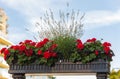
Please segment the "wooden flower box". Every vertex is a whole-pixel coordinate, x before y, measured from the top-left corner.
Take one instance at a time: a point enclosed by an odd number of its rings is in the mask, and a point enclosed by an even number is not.
[[[47,73],[54,73],[52,74],[57,73],[96,73],[96,75],[97,79],[107,79],[107,75],[109,74],[110,69],[110,65],[108,61],[106,60],[100,59],[96,61],[93,61],[89,63],[84,64],[80,62],[74,63],[70,62],[72,61],[66,60],[61,60],[61,62],[54,63],[56,64],[53,66],[49,66],[37,64],[24,65],[12,64],[10,66],[9,73],[12,74],[13,79],[25,79],[25,74],[31,73],[35,73],[39,74],[37,73],[42,74],[40,73],[44,74],[43,73],[49,74]]]

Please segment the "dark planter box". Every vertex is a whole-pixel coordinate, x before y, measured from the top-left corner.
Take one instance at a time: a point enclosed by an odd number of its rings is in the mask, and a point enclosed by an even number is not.
[[[110,69],[110,65],[108,61],[107,60],[103,60],[99,59],[99,60],[84,64],[80,62],[74,63],[71,62],[67,60],[62,60],[61,63],[59,62],[56,63],[55,66],[50,67],[50,66],[43,65],[37,64],[23,65],[11,64],[10,66],[9,73],[12,74],[14,79],[25,79],[25,74],[28,73],[96,73],[96,75],[97,79],[107,79],[107,74],[109,73]]]

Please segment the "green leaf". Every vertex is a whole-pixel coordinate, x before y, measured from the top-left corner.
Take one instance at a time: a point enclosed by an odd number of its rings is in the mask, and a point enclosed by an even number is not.
[[[72,53],[70,57],[70,60],[73,62],[80,61],[81,59],[80,55],[76,52],[74,53]]]
[[[47,59],[46,59],[42,57],[39,61],[38,63],[40,64],[44,64],[47,63]]]

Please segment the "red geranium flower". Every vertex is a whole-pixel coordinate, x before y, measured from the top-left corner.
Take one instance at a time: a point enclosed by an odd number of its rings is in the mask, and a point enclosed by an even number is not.
[[[19,46],[17,45],[13,46],[10,47],[10,48],[15,50],[19,50]]]
[[[95,54],[98,55],[100,53],[96,50],[95,49]]]
[[[104,47],[109,46],[110,46],[112,45],[108,42],[104,42],[103,45]]]
[[[83,42],[79,39],[77,39],[77,43],[81,43]]]
[[[85,42],[91,42],[91,39],[89,39]]]
[[[42,51],[40,49],[37,53],[39,54],[37,55],[41,55],[42,53]]]
[[[44,45],[45,44],[41,41],[42,42],[39,42],[34,46],[38,48],[40,47],[43,47]]]
[[[21,45],[20,47],[19,45],[19,50],[22,51],[23,51],[27,48],[26,47],[25,45]]]
[[[19,44],[23,44],[23,42],[19,42]]]
[[[57,54],[54,52],[52,52],[51,55],[53,57],[57,57]]]
[[[88,39],[87,42],[95,42],[96,40],[96,38],[91,38],[93,39]]]
[[[32,49],[27,49],[29,50],[25,50],[26,57],[27,56],[32,56],[33,52]]]
[[[4,52],[4,56],[5,54],[6,56],[10,54],[9,50],[7,48]]]
[[[77,48],[81,50],[82,49],[84,48],[84,45],[80,43],[78,45],[77,43]]]
[[[51,55],[49,51],[45,51],[47,52],[44,52],[44,58],[48,59],[52,56]]]
[[[111,54],[108,55],[112,58],[113,55]]]
[[[52,45],[49,49],[50,51],[55,49],[57,46],[57,44],[52,44]]]
[[[35,46],[36,44],[36,42],[31,42],[30,44],[31,46]]]
[[[108,47],[104,47],[104,50],[107,55],[110,51],[110,48]]]
[[[33,41],[31,40],[25,40],[24,43],[28,44],[29,43]]]
[[[96,38],[92,38],[91,41],[94,42],[96,41]]]
[[[84,48],[84,45],[80,39],[77,39],[77,48],[81,50],[82,49]]]
[[[1,54],[5,52],[4,51],[8,48],[2,48],[0,51]]]
[[[46,37],[43,41],[45,44],[49,41],[48,37],[47,39]]]
[[[4,60],[7,60],[7,55],[4,55]]]

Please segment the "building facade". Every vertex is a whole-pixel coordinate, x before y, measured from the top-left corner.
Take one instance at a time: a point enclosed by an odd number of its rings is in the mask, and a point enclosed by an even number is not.
[[[6,47],[10,45],[12,45],[12,44],[7,38],[8,31],[7,30],[8,26],[7,25],[7,17],[3,9],[0,8],[0,49],[4,47]],[[0,54],[0,79],[11,79],[10,74],[8,74],[8,71],[9,67],[7,63],[6,63],[2,54]]]

